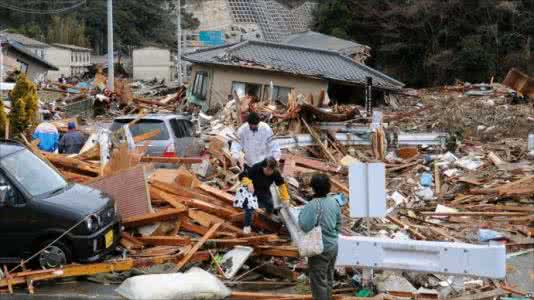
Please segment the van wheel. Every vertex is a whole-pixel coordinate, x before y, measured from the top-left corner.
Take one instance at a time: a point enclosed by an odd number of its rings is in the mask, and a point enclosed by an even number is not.
[[[69,246],[65,243],[61,241],[58,241],[53,244],[49,246],[44,250],[37,256],[37,261],[42,269],[50,269],[59,268],[67,264],[71,263],[72,259],[72,252]],[[41,244],[40,249],[42,249],[54,241],[52,240],[47,240]]]

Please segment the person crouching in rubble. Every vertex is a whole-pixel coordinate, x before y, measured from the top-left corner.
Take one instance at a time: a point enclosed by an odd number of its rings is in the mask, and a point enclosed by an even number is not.
[[[232,158],[237,165],[243,170],[253,166],[253,165],[262,161],[267,157],[274,157],[278,161],[281,156],[281,151],[276,141],[273,141],[273,132],[271,128],[268,124],[261,122],[258,114],[252,111],[247,118],[247,123],[244,124],[238,129],[237,134],[239,141],[237,142],[233,142],[231,148]],[[242,150],[244,153],[244,163],[240,159]]]
[[[234,203],[234,206],[244,209],[245,213],[244,227],[243,230],[248,235],[251,231],[252,220],[255,209],[264,208],[269,216],[274,212],[274,206],[270,186],[274,183],[278,186],[278,190],[282,204],[286,206],[289,202],[289,195],[287,186],[278,169],[278,163],[273,157],[269,157],[261,162],[256,164],[242,172],[239,176],[242,186],[238,189]]]
[[[323,247],[323,253],[308,258],[310,284],[314,300],[331,300],[334,280],[335,264],[338,251],[338,237],[341,225],[341,208],[336,199],[330,195],[331,184],[328,176],[323,174],[315,174],[311,180],[311,185],[315,195],[312,201],[307,203],[299,215],[299,225],[304,232],[308,234],[315,226],[320,226],[322,231]]]

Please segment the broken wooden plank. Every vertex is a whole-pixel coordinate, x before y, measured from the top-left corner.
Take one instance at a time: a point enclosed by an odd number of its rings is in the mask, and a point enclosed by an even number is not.
[[[222,229],[232,232],[240,236],[247,236],[251,234],[245,234],[242,229],[231,224],[223,219],[211,214],[207,213],[204,211],[196,209],[190,209],[188,214],[190,218],[202,225],[206,227],[209,227],[217,223],[224,222]]]
[[[166,197],[168,200],[172,200],[179,203],[192,208],[197,208],[225,219],[229,219],[240,212],[237,209],[224,207],[204,201],[190,198],[182,197],[174,194],[169,189],[165,189],[165,187],[155,183],[151,185],[151,189],[162,190],[168,194],[164,194],[160,193],[161,195]]]
[[[207,240],[211,238],[216,231],[221,227],[223,223],[218,223],[214,225],[210,228],[210,229],[193,247],[180,261],[177,265],[177,269],[178,271],[184,267],[189,261],[196,252],[205,244]]]
[[[146,245],[157,246],[186,246],[192,244],[191,239],[177,236],[149,236],[147,237],[139,237],[138,240],[142,242],[142,243]]]
[[[195,188],[199,188],[200,190],[204,191],[217,198],[224,201],[232,206],[234,201],[235,197],[235,196],[216,188],[208,185],[207,184],[203,184],[195,185],[195,183],[193,183],[193,187]]]
[[[122,224],[126,227],[136,227],[156,223],[154,222],[165,221],[175,219],[185,212],[187,212],[187,209],[164,209],[154,213],[146,214],[144,215],[127,218],[122,221]]]
[[[441,179],[440,172],[439,168],[437,164],[434,164],[434,177],[435,189],[435,193],[438,197],[439,198],[441,194]]]
[[[60,167],[65,168],[69,170],[74,170],[79,173],[93,177],[99,176],[100,172],[99,167],[75,158],[71,158],[60,154],[56,154],[44,152],[41,152],[43,157],[44,157],[53,164]]]
[[[503,205],[491,205],[491,208],[497,210],[511,211],[520,212],[529,212],[534,213],[534,207],[521,206]]]
[[[392,216],[387,216],[387,219],[398,226],[404,229],[405,229],[417,239],[422,240],[427,240],[426,236],[420,233],[415,229],[411,226],[407,224]]]
[[[181,203],[175,199],[175,197],[171,194],[158,189],[153,187],[150,187],[149,189],[151,197],[162,200],[167,203],[173,207],[177,209],[187,209],[187,206],[182,203]]]
[[[139,135],[135,136],[133,136],[134,143],[136,144],[146,140],[150,140],[151,138],[155,137],[161,133],[162,132],[158,129]]]
[[[497,155],[493,152],[489,152],[488,155],[488,157],[492,162],[495,166],[499,166],[505,164],[505,162]]]
[[[349,189],[346,185],[331,177],[330,176],[330,180],[333,185],[346,194],[349,195]]]
[[[141,249],[144,247],[143,243],[133,236],[128,233],[124,231],[122,232],[121,233],[121,240],[127,240],[131,246],[133,246],[132,250],[133,249]]]
[[[528,213],[518,212],[419,212],[419,214],[426,216],[443,216],[447,217],[470,216],[486,216],[490,217],[497,216],[505,216],[509,217],[524,216],[528,215]]]
[[[267,243],[280,241],[279,237],[275,234],[268,235],[260,235],[249,237],[240,238],[232,239],[210,239],[208,242],[217,246],[218,247],[224,247],[247,246],[264,245]]]
[[[492,290],[483,292],[479,292],[474,294],[465,295],[458,297],[450,299],[452,300],[475,300],[490,299],[494,299],[507,294],[509,293],[499,288],[496,289]]]
[[[336,173],[339,172],[339,169],[326,163],[323,161],[315,159],[308,158],[300,156],[293,155],[287,154],[283,154],[282,156],[282,160],[287,161],[294,161],[297,166],[301,166],[306,168],[313,169],[319,171]]]
[[[300,257],[300,255],[297,248],[292,246],[272,246],[262,245],[260,246],[255,246],[255,253],[258,255],[266,256],[283,257],[292,257],[296,258]]]

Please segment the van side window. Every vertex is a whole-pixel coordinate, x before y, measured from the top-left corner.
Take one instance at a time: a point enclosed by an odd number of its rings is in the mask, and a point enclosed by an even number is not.
[[[0,174],[0,193],[6,193],[6,202],[16,206],[25,204],[24,198],[22,196],[18,191],[5,176],[1,171]]]
[[[170,124],[174,133],[176,138],[192,137],[193,133],[192,125],[190,121],[173,119],[171,121],[170,119]]]

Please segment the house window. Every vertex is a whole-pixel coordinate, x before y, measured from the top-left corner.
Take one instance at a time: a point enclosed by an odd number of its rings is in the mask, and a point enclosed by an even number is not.
[[[273,86],[272,99],[274,101],[278,101],[284,104],[287,104],[288,98],[288,94],[291,93],[292,88],[286,87],[277,86]],[[270,87],[271,86],[267,85],[265,87],[264,100],[269,100],[270,94]]]
[[[195,78],[192,93],[193,95],[201,100],[206,100],[207,96],[208,84],[208,73],[206,72],[197,72]]]
[[[241,82],[232,82],[232,95],[234,91],[235,91],[239,97],[243,97],[247,95],[251,95],[256,97],[259,98],[260,96],[261,86],[257,84]]]
[[[27,74],[28,68],[28,64],[24,62],[17,59],[17,65],[18,71],[19,69],[21,73],[26,74]]]

